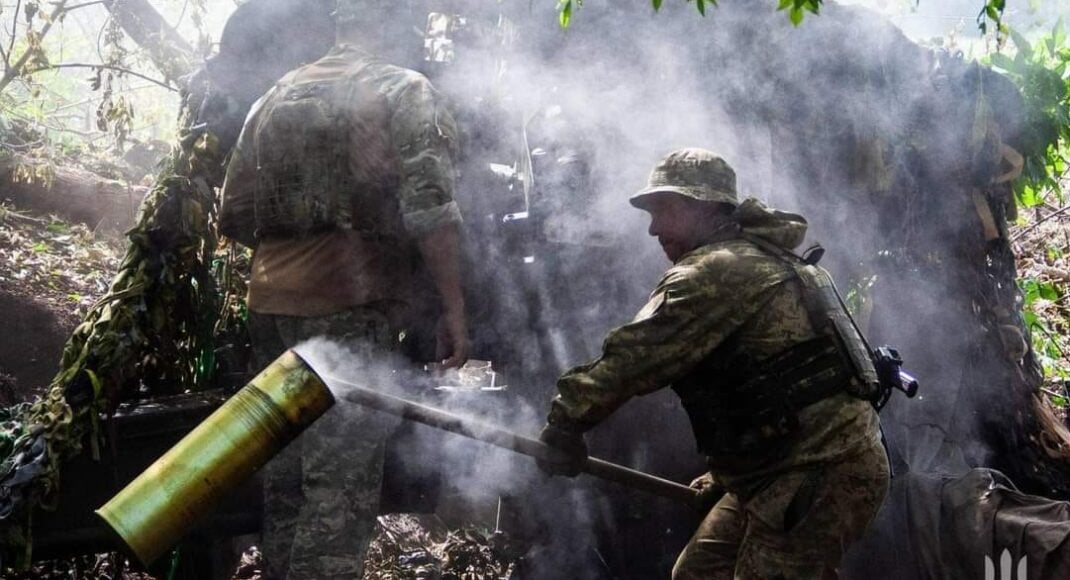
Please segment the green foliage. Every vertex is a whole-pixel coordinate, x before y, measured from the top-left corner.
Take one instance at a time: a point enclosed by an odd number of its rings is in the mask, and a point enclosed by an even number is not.
[[[1001,43],[1008,31],[1006,24],[1001,20],[1005,9],[1006,0],[986,0],[977,17],[977,25],[982,34],[986,34],[990,23],[995,26],[998,42]]]
[[[572,16],[575,9],[581,8],[584,0],[559,0],[558,5],[559,19],[559,23],[562,28],[567,28],[571,23]],[[659,1],[658,6],[662,3]]]
[[[1052,282],[1045,282],[1032,278],[1024,278],[1019,281],[1019,286],[1022,291],[1026,307],[1041,299],[1051,301],[1055,301],[1060,299],[1061,295],[1057,287]]]
[[[1063,294],[1053,282],[1027,277],[1019,280],[1018,284],[1023,296],[1023,317],[1030,334],[1033,350],[1042,366],[1046,378],[1061,381],[1070,380],[1070,368],[1066,363],[1066,352],[1070,347],[1066,333],[1052,327],[1052,320],[1061,321],[1060,317],[1045,316],[1040,313],[1044,307],[1062,300]]]
[[[787,11],[789,19],[793,25],[797,26],[802,23],[806,11],[816,15],[818,14],[823,0],[779,0],[778,11]]]
[[[987,0],[978,15],[977,20],[978,27],[983,33],[987,32],[990,23],[995,26],[998,37],[1002,39],[1007,31],[1007,27],[1002,20],[1006,0]],[[818,15],[824,0],[778,0],[777,11],[786,11],[789,19],[793,25],[798,26],[803,22],[806,12]],[[565,29],[570,25],[575,9],[582,7],[582,0],[558,0],[559,23]],[[700,15],[705,16],[707,5],[717,6],[717,0],[694,0],[695,6]],[[659,11],[663,4],[663,0],[650,0],[654,10]],[[684,0],[689,3],[693,0]]]
[[[1015,181],[1015,192],[1018,203],[1025,207],[1032,207],[1044,202],[1049,192],[1062,202],[1063,196],[1060,182],[1070,162],[1070,49],[1061,20],[1046,34],[1033,43],[1014,30],[1007,30],[1016,50],[1013,57],[1001,52],[988,57],[990,66],[1003,72],[1019,89],[1024,100],[1026,123],[1021,143],[1024,166],[1021,178]]]

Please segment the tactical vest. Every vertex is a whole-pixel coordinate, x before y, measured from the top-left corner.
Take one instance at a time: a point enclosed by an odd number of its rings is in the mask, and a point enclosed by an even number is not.
[[[257,175],[254,206],[257,235],[299,237],[320,231],[351,225],[354,182],[350,168],[350,123],[346,108],[361,106],[362,92],[348,74],[334,79],[278,84],[274,97],[265,104],[255,129],[254,146]]]
[[[750,240],[791,266],[794,275],[785,282],[798,280],[809,320],[818,336],[760,361],[755,360],[739,347],[738,337],[731,337],[674,388],[689,416],[700,452],[706,455],[711,468],[741,472],[772,462],[786,455],[798,432],[798,411],[843,391],[871,402],[879,395],[879,388],[869,349],[840,301],[831,279],[825,271],[772,244],[747,236]]]

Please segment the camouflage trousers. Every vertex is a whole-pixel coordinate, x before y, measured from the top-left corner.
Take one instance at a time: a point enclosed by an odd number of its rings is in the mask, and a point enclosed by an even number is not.
[[[364,555],[373,536],[379,508],[385,441],[400,421],[396,418],[355,405],[338,402],[335,406],[264,467],[264,511],[261,548],[265,563],[266,579],[278,580],[333,579],[358,579],[362,577]],[[311,318],[250,313],[249,326],[256,365],[261,369],[288,349],[309,338],[328,337],[355,351],[353,360],[370,360],[393,348],[396,337],[384,315],[371,308],[357,308],[328,316]]]
[[[820,580],[837,578],[837,569],[846,547],[861,536],[877,514],[887,492],[889,483],[889,468],[884,450],[878,443],[874,448],[849,460],[812,471],[789,472],[778,477],[748,501],[743,501],[735,494],[727,493],[707,515],[679,557],[672,573],[673,580]]]

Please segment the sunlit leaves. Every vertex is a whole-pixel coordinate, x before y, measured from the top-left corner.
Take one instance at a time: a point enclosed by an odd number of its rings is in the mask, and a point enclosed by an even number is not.
[[[1006,75],[1019,89],[1024,103],[1025,125],[1019,140],[1024,162],[1023,174],[1015,183],[1015,192],[1018,202],[1025,207],[1031,207],[1044,203],[1046,195],[1053,195],[1060,203],[1064,199],[1060,182],[1070,162],[1070,49],[1060,20],[1050,32],[1031,43],[1014,29],[1006,31],[1014,46],[1013,57],[1003,53],[992,54],[988,59],[989,64]]]
[[[1002,19],[1006,0],[986,0],[978,15],[977,20],[978,26],[983,33],[987,31],[990,24],[996,25],[997,36],[1002,40],[1008,30]],[[803,22],[806,12],[818,15],[824,0],[778,0],[777,11],[786,11],[789,19],[793,25],[798,26]],[[559,0],[557,7],[560,25],[565,28],[569,26],[572,20],[574,10],[582,6],[582,0]],[[699,14],[705,17],[707,5],[717,6],[717,0],[684,0],[689,3],[693,1]],[[664,0],[649,0],[655,12],[660,11]],[[919,4],[921,0],[915,1]]]
[[[559,0],[558,5],[559,19],[559,23],[562,28],[566,28],[570,25],[572,18],[574,9],[582,8],[583,0]]]
[[[1055,283],[1030,277],[1020,279],[1018,284],[1023,296],[1023,317],[1025,325],[1030,331],[1033,349],[1042,366],[1046,377],[1065,381],[1070,378],[1070,370],[1065,363],[1068,346],[1065,334],[1058,326],[1066,322],[1052,310],[1052,304],[1062,300],[1063,294]]]
[[[983,34],[988,32],[988,27],[990,23],[996,27],[996,31],[998,42],[1001,43],[1005,37],[1008,29],[1002,19],[1003,14],[1005,7],[1005,0],[987,0],[977,16],[977,26]]]
[[[31,30],[26,33],[25,40],[26,45],[22,68],[20,74],[31,72],[48,67],[50,63],[42,42],[42,34],[37,31]]]
[[[789,19],[794,25],[798,25],[803,21],[806,11],[817,15],[824,0],[779,0],[778,10],[787,11]],[[571,23],[575,11],[582,6],[582,0],[559,0],[557,7],[559,22],[562,28],[567,28]],[[717,0],[684,0],[689,3],[693,2],[698,13],[702,16],[706,15],[708,6],[717,7]],[[649,0],[655,12],[660,11],[663,5],[663,0]]]
[[[793,25],[797,26],[802,23],[806,11],[816,15],[818,14],[823,0],[780,0],[778,7],[778,11],[787,11],[789,19]]]
[[[1023,293],[1024,300],[1027,306],[1040,299],[1052,301],[1060,300],[1061,296],[1060,292],[1053,283],[1030,278],[1020,280],[1019,285]]]
[[[573,0],[561,0],[558,5],[559,17],[559,23],[562,28],[567,28],[571,23],[573,7]]]

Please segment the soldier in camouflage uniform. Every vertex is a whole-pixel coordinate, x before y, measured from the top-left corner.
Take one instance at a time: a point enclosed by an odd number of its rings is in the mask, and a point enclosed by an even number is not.
[[[632,204],[651,213],[650,235],[656,236],[673,264],[633,321],[607,334],[601,358],[562,374],[541,440],[566,452],[558,460],[539,463],[547,472],[575,476],[587,450],[582,435],[632,397],[671,386],[680,397],[710,471],[692,483],[706,498],[719,499],[681,554],[673,571],[674,579],[814,579],[834,577],[845,547],[861,535],[882,504],[890,480],[887,460],[879,434],[878,418],[869,400],[879,388],[869,352],[834,294],[827,273],[789,251],[802,242],[807,224],[801,216],[769,209],[755,199],[737,202],[734,171],[719,157],[703,149],[683,149],[668,155],[651,174],[649,186],[631,199]]]
[[[336,13],[337,43],[324,58],[288,73],[252,108],[229,164],[222,194],[220,228],[227,236],[255,249],[248,292],[249,328],[257,366],[263,368],[288,348],[312,337],[325,336],[355,349],[353,361],[375,359],[399,350],[428,288],[440,304],[439,357],[448,366],[459,366],[466,359],[467,335],[459,269],[459,212],[453,199],[456,128],[438,93],[421,74],[385,63],[372,53],[384,48],[376,34],[390,1],[340,1]],[[268,577],[278,579],[360,579],[364,555],[372,536],[379,503],[385,442],[397,421],[367,409],[340,403],[265,468],[263,548]]]

